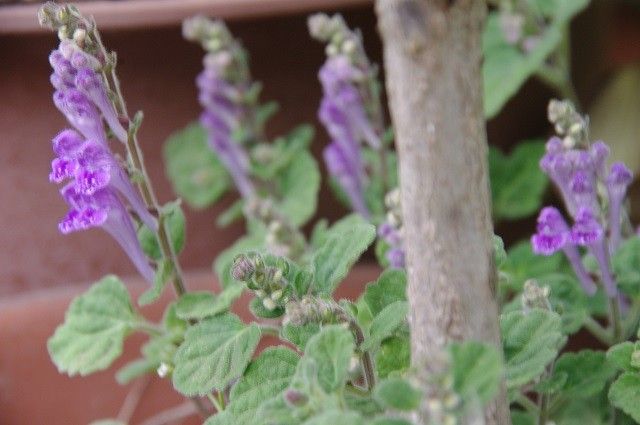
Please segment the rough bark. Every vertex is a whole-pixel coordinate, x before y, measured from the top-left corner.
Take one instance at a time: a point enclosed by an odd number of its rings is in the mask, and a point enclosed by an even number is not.
[[[481,33],[486,12],[484,0],[376,0],[376,6],[384,48],[386,82],[400,165],[400,184],[408,278],[408,295],[411,306],[410,323],[412,334],[412,362],[428,374],[438,373],[446,366],[442,359],[443,348],[451,342],[470,339],[499,344],[498,313],[495,292],[496,275],[492,252],[492,228],[487,168],[487,146],[482,101],[481,52]],[[510,424],[507,402],[503,392],[486,410],[486,424]]]

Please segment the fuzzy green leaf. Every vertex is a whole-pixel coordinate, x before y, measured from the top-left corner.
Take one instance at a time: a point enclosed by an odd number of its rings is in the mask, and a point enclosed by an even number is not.
[[[632,357],[637,345],[640,352],[640,347],[638,343],[635,344],[629,341],[628,341],[612,346],[606,353],[607,362],[614,367],[620,370],[627,371],[634,371],[635,369],[632,365]]]
[[[479,400],[481,404],[485,404],[493,398],[498,391],[503,372],[502,362],[498,351],[490,345],[472,341],[461,343],[455,343],[450,346],[451,362],[453,366],[454,386],[455,391],[466,403],[475,404]]]
[[[158,366],[155,362],[145,358],[141,358],[130,362],[120,369],[118,371],[116,374],[116,381],[121,385],[125,385],[135,379],[141,376],[156,370]]]
[[[607,383],[614,375],[616,371],[614,367],[607,363],[605,353],[603,352],[588,350],[584,350],[577,353],[565,353],[557,359],[554,370],[554,374],[558,373],[568,375],[562,390],[564,396],[572,398],[587,398],[601,392]]]
[[[484,110],[486,118],[491,118],[497,114],[508,100],[515,94],[526,80],[540,69],[549,55],[559,46],[564,32],[570,19],[588,5],[589,0],[553,0],[553,6],[545,9],[552,12],[547,16],[551,23],[546,26],[535,46],[530,52],[524,53],[516,46],[509,44],[505,39],[499,23],[499,11],[491,12],[484,28],[483,41],[484,61],[483,65],[484,99]]]
[[[176,315],[180,318],[186,320],[192,319],[199,320],[220,314],[224,312],[228,311],[234,300],[240,297],[243,291],[243,286],[239,284],[235,284],[227,287],[219,294],[215,294],[211,292],[190,292],[181,296],[176,305]]]
[[[234,379],[242,375],[251,358],[260,338],[260,330],[256,324],[244,325],[237,316],[228,313],[223,315],[208,318],[189,328],[185,334],[184,341],[176,352],[174,359],[175,368],[173,374],[173,383],[176,390],[187,396],[204,395],[215,389],[222,390]]]
[[[346,218],[352,225],[347,228],[339,223],[332,227],[325,242],[316,252],[313,259],[313,263],[315,267],[315,288],[318,293],[324,295],[331,295],[353,265],[374,240],[376,235],[375,227],[359,217],[350,216]]]
[[[138,299],[138,305],[143,306],[148,305],[158,300],[162,294],[172,273],[172,268],[171,263],[167,260],[163,259],[159,261],[154,277],[154,281],[152,286],[141,294]]]
[[[166,166],[166,171],[176,193],[184,199],[192,208],[204,208],[212,204],[222,196],[230,186],[230,179],[226,170],[207,143],[207,134],[203,127],[194,123],[170,136],[164,146],[163,154]]]
[[[185,237],[186,219],[178,201],[167,204],[161,208],[167,230],[173,244],[174,250],[178,255],[185,246]],[[142,248],[146,255],[155,260],[161,259],[162,255],[159,243],[154,232],[146,226],[141,226],[138,231],[138,238]]]
[[[292,159],[288,167],[284,170],[277,180],[281,195],[281,200],[277,205],[278,210],[285,214],[294,226],[300,226],[307,222],[315,212],[317,204],[317,198],[321,179],[318,166],[312,155],[307,150],[300,150]]]
[[[256,359],[250,363],[244,374],[233,388],[230,395],[231,402],[228,409],[234,416],[236,425],[248,425],[253,424],[259,407],[264,401],[268,400],[281,393],[288,386],[295,371],[299,356],[292,351],[282,347],[267,349]]]
[[[608,395],[610,402],[615,406],[633,418],[636,422],[640,423],[640,374],[636,373],[623,373],[611,386]]]
[[[389,378],[382,381],[376,386],[374,395],[377,401],[387,408],[405,411],[413,410],[418,408],[423,396],[422,392],[412,387],[410,383],[403,379],[399,378]]]
[[[618,249],[612,259],[612,266],[616,279],[618,285],[622,292],[633,298],[640,296],[640,237],[634,236],[623,243]]]
[[[392,335],[395,330],[405,321],[409,308],[408,302],[404,301],[397,301],[385,307],[372,321],[369,331],[369,336],[362,345],[362,350],[369,350],[377,345],[386,338]]]
[[[353,337],[347,329],[338,325],[331,325],[325,327],[317,334],[310,339],[306,345],[303,361],[311,361],[315,363],[317,370],[318,380],[323,389],[329,393],[343,386],[347,377],[350,361],[355,349],[355,345]]]
[[[357,412],[340,410],[335,409],[323,412],[319,415],[305,421],[302,425],[365,425],[365,421]]]
[[[284,325],[281,332],[281,337],[295,345],[300,350],[304,350],[309,339],[320,331],[320,326],[316,323],[307,323],[307,324],[298,326],[289,324]]]
[[[548,184],[548,180],[545,174],[539,170],[539,161],[545,150],[543,141],[527,141],[518,144],[510,155],[506,156],[496,148],[492,146],[489,150],[489,169],[492,197],[493,212],[495,220],[508,219],[512,220],[526,217],[535,213],[540,209],[543,196]]]
[[[380,347],[376,352],[375,357],[375,362],[378,376],[383,379],[387,377],[394,372],[401,372],[407,369],[410,365],[410,343],[408,337],[404,336],[400,337],[394,336],[383,341]]]
[[[78,374],[83,376],[109,367],[113,361],[121,355],[125,338],[135,325],[137,318],[132,306],[130,297],[124,285],[116,276],[108,275],[96,283],[85,293],[74,299],[66,313],[64,323],[57,328],[54,334],[48,341],[47,345],[50,356],[60,372],[64,372],[71,376]]]
[[[395,302],[406,300],[406,271],[399,269],[388,269],[383,272],[375,283],[368,284],[365,290],[364,299],[368,305],[370,310],[373,315],[377,315],[387,306]]]
[[[507,388],[515,388],[526,384],[542,374],[545,368],[557,355],[560,348],[565,343],[565,338],[561,332],[561,319],[557,314],[544,310],[536,309],[525,313],[516,311],[503,314],[500,318],[500,322],[506,367],[506,378]]]

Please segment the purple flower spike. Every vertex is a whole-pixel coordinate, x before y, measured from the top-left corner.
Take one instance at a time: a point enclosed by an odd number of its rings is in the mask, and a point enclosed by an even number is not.
[[[103,189],[90,196],[77,194],[72,185],[67,185],[60,191],[71,208],[69,212],[59,224],[60,231],[65,234],[75,231],[84,230],[95,227],[100,227],[111,235],[120,245],[127,254],[143,277],[152,284],[154,280],[154,272],[140,246],[134,226],[126,209],[116,194],[109,189]]]
[[[536,254],[545,255],[551,255],[564,247],[568,239],[569,228],[563,217],[557,209],[553,207],[546,207],[539,213],[537,228],[537,233],[533,235],[531,239],[533,250]]]
[[[89,99],[95,104],[102,114],[109,125],[114,134],[121,142],[126,143],[128,135],[127,132],[121,124],[113,105],[109,98],[101,76],[92,69],[88,68],[83,68],[78,70],[74,81],[77,88]]]
[[[65,84],[69,85],[73,85],[74,77],[75,79],[76,69],[72,65],[70,61],[58,50],[53,50],[49,57],[49,62],[53,70],[55,75]]]
[[[97,140],[106,145],[107,141],[106,136],[100,115],[93,103],[81,92],[76,89],[71,88],[63,91],[58,90],[54,94],[53,99],[56,106],[65,116],[71,125],[72,125],[82,133],[86,139]]]
[[[338,143],[334,142],[325,148],[323,154],[329,173],[333,175],[345,192],[349,199],[353,210],[365,217],[368,218],[370,214],[366,206],[362,190],[362,185],[358,171],[357,166],[350,161],[349,157]]]
[[[623,163],[614,163],[611,167],[611,169],[606,181],[609,203],[609,217],[610,233],[609,248],[611,253],[615,252],[620,244],[621,234],[620,228],[621,214],[621,208],[629,185],[634,178],[631,172]]]

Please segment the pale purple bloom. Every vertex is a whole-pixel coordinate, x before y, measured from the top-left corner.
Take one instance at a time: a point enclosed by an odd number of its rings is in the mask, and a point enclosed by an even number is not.
[[[606,180],[608,199],[610,234],[609,248],[612,253],[617,249],[620,243],[620,232],[621,210],[622,204],[626,195],[627,189],[633,178],[631,171],[622,163],[614,163]]]
[[[533,235],[531,239],[533,250],[536,254],[543,255],[550,255],[560,250],[562,250],[569,261],[580,283],[587,294],[592,295],[596,292],[596,286],[583,264],[576,246],[572,244],[570,240],[571,234],[570,228],[558,210],[553,207],[546,207],[541,210],[538,218],[537,229],[537,233]]]
[[[320,105],[319,118],[331,137],[332,143],[325,149],[324,154],[325,163],[330,174],[334,176],[349,198],[352,208],[357,212],[366,217],[370,215],[369,211],[364,200],[364,188],[366,177],[361,157],[361,143],[364,141],[374,148],[378,148],[382,145],[367,115],[361,95],[356,84],[365,77],[363,72],[353,65],[346,56],[335,56],[328,59],[319,72],[319,76],[323,89],[323,98]]]
[[[114,107],[108,96],[102,77],[92,69],[88,68],[79,68],[74,81],[76,87],[99,109],[117,139],[124,143],[127,141],[127,132],[119,121],[118,116]]]
[[[67,119],[69,123],[82,133],[85,138],[99,141],[104,144],[107,143],[105,131],[99,111],[91,101],[81,92],[73,87],[68,89],[55,91],[53,98],[54,103]]]
[[[199,90],[199,101],[204,110],[200,117],[200,122],[207,131],[209,144],[224,165],[231,176],[237,189],[243,197],[248,198],[252,196],[255,190],[249,175],[249,158],[244,148],[233,139],[233,133],[240,125],[244,112],[239,103],[241,92],[240,88],[226,78],[226,69],[231,58],[226,51],[213,54],[209,54],[205,57],[204,64],[205,68],[196,79],[196,83]]]
[[[390,246],[385,255],[385,256],[389,262],[389,265],[394,268],[404,268],[405,264],[405,254],[402,245],[402,237],[398,229],[396,229],[390,222],[383,222],[378,229],[378,235]]]
[[[89,229],[95,227],[100,227],[111,235],[119,244],[132,261],[142,276],[149,282],[154,282],[154,272],[140,246],[135,228],[127,210],[120,200],[117,194],[110,188],[103,188],[90,195],[86,195],[78,193],[73,183],[68,183],[60,192],[71,209],[59,224],[59,229],[64,235],[76,231]]]
[[[361,176],[357,171],[358,167],[353,161],[352,157],[344,149],[340,144],[333,142],[326,147],[323,152],[325,163],[330,174],[334,177],[349,199],[353,210],[365,217],[369,217],[370,214],[366,205],[364,197]]]

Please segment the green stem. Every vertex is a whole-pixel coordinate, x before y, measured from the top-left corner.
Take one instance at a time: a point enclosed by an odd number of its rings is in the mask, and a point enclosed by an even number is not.
[[[103,70],[103,74],[107,81],[111,83],[115,96],[116,109],[122,113],[129,123],[129,128],[126,146],[127,155],[136,172],[140,173],[141,177],[138,182],[138,186],[142,195],[145,206],[151,211],[159,211],[159,219],[157,235],[163,257],[169,261],[172,269],[173,277],[173,286],[178,297],[186,292],[183,278],[183,274],[169,234],[155,194],[145,166],[142,153],[137,138],[137,126],[132,125],[132,121],[128,114],[125,101],[122,92],[119,80],[115,71],[115,60],[109,59],[114,57],[108,53],[101,39],[94,22],[92,21],[93,33],[100,51],[107,62],[107,69]]]
[[[218,413],[223,411],[224,410],[224,406],[220,404],[219,400],[211,394],[209,394],[211,393],[207,394],[207,397],[213,405]]]
[[[587,316],[584,323],[584,327],[595,337],[606,346],[610,346],[612,340],[611,333],[590,316]]]
[[[159,336],[164,333],[164,329],[160,326],[153,323],[147,321],[142,317],[141,320],[133,325],[135,329],[146,333],[152,336]]]
[[[529,412],[536,415],[538,414],[538,406],[529,398],[525,395],[521,393],[519,393],[516,397],[515,401],[519,404]]]
[[[622,341],[623,333],[619,303],[617,297],[609,298],[610,312],[610,325],[612,328],[612,333],[613,335],[611,343],[615,344]]]
[[[370,395],[370,392],[362,389],[356,386],[347,383],[346,390],[353,394],[363,397],[366,397]]]

